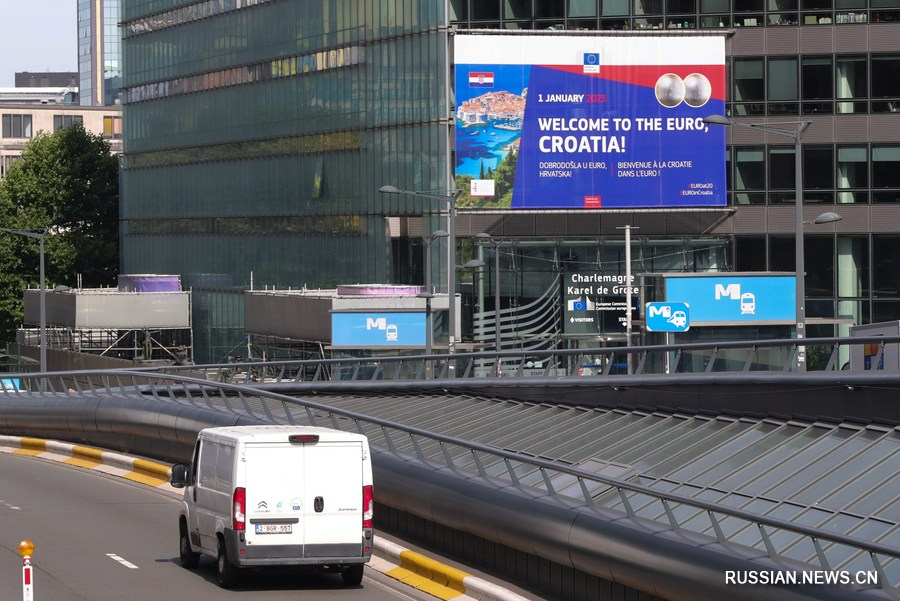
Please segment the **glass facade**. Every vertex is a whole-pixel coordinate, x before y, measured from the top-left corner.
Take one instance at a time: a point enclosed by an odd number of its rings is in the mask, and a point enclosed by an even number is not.
[[[742,0],[450,0],[452,20],[464,28],[507,29],[614,30],[634,30],[806,26],[824,26],[900,22],[900,2],[894,0]]]
[[[447,18],[438,3],[340,0],[309,2],[230,0],[211,2],[127,2],[122,6],[125,56],[122,222],[122,273],[179,273],[196,295],[194,319],[197,361],[223,361],[244,338],[241,292],[250,286],[326,288],[348,283],[397,281],[388,216],[415,216],[441,209],[409,195],[381,195],[376,191],[383,185],[441,193],[448,189]]]
[[[887,120],[900,108],[900,25],[900,0],[581,0],[451,0],[447,3],[422,0],[360,2],[353,0],[123,0],[121,19],[125,62],[122,201],[122,273],[180,273],[199,301],[194,313],[197,360],[223,361],[243,339],[240,295],[250,286],[326,288],[348,283],[423,284],[421,233],[395,232],[389,218],[425,216],[421,229],[447,227],[437,216],[444,204],[404,195],[378,195],[381,185],[440,194],[450,192],[452,91],[449,87],[447,22],[458,29],[602,31],[691,29],[732,30],[726,58],[728,115],[738,119],[779,121],[816,120],[801,144],[804,202],[816,213],[834,210],[846,218],[835,225],[811,228],[805,233],[808,336],[847,334],[848,323],[900,319],[899,248],[894,232],[900,230],[900,135]],[[794,263],[795,148],[792,139],[739,137],[730,132],[726,159],[730,212],[707,219],[697,214],[539,216],[508,213],[499,218],[460,209],[457,224],[457,266],[474,257],[501,262],[500,282],[495,282],[492,268],[456,274],[463,305],[463,337],[491,346],[497,286],[501,310],[515,325],[502,329],[506,349],[533,339],[573,346],[622,343],[621,333],[585,341],[565,337],[559,317],[559,281],[564,272],[584,269],[622,275],[625,271],[622,224],[634,224],[631,273],[678,271],[793,271]],[[829,43],[801,44],[798,35],[816,26]],[[433,282],[445,282],[446,257],[435,251]],[[498,247],[478,243],[472,237],[483,230],[504,242]],[[779,30],[766,41],[766,28]]]
[[[78,52],[80,105],[85,106],[111,106],[119,102],[119,90],[122,84],[122,46],[119,25],[122,0],[78,0]]]
[[[461,29],[600,31],[712,29],[729,28],[733,33],[727,49],[727,116],[757,122],[815,120],[802,145],[802,180],[804,203],[817,213],[832,210],[846,216],[829,234],[810,227],[804,237],[809,336],[847,335],[849,324],[900,319],[899,288],[891,283],[900,260],[900,247],[893,232],[900,228],[900,189],[900,132],[886,120],[886,130],[861,125],[876,116],[891,119],[900,109],[900,43],[871,44],[876,40],[897,40],[900,0],[828,0],[811,2],[765,0],[451,0],[451,21]],[[793,206],[795,199],[796,172],[793,140],[773,136],[751,144],[730,133],[729,139],[741,139],[727,147],[727,178],[734,215],[758,221],[755,226],[726,228],[720,238],[727,258],[714,267],[742,271],[794,271],[795,249]],[[513,307],[517,300],[504,292],[528,276],[523,265],[501,272],[501,310]],[[853,42],[811,47],[785,28],[817,28],[821,34]],[[656,254],[662,236],[639,233],[632,250],[638,256]],[[549,249],[565,247],[567,236],[545,236],[542,242],[530,240]],[[494,311],[493,283],[482,292],[485,311]],[[677,271],[703,270],[686,258],[682,264],[665,267]],[[621,236],[597,236],[598,246],[615,243]],[[783,205],[791,214],[773,212]],[[637,223],[641,215],[632,215],[631,222]],[[665,233],[678,234],[677,226]],[[634,264],[636,274],[645,268]],[[491,269],[484,280],[491,283]]]

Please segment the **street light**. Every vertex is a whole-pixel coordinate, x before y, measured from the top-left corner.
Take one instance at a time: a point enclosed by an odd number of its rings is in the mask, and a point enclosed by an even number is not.
[[[448,295],[450,304],[449,309],[449,322],[448,353],[453,354],[455,350],[455,335],[457,319],[456,312],[455,286],[456,274],[456,245],[455,238],[456,232],[455,228],[456,200],[462,190],[451,190],[449,194],[444,195],[418,191],[402,190],[392,185],[384,185],[377,191],[387,194],[407,194],[431,200],[447,202],[448,248]],[[452,360],[449,365],[449,376],[454,377],[454,365]]]
[[[475,235],[475,239],[490,243],[494,248],[494,292],[495,320],[495,351],[499,353],[501,350],[501,329],[500,306],[500,273],[499,250],[503,240],[494,239],[490,234],[484,233],[479,233]],[[496,374],[500,374],[500,360],[498,355],[495,367]]]
[[[434,240],[450,236],[447,231],[441,230],[436,230],[429,235],[423,236],[423,240],[425,247],[425,291],[424,295],[426,302],[426,352],[430,363],[430,358],[433,353],[433,335],[432,312],[432,304],[431,300],[433,296],[431,273],[431,245]]]
[[[796,338],[800,340],[806,337],[805,330],[806,321],[805,314],[805,276],[803,226],[805,223],[803,217],[803,190],[801,140],[807,128],[811,125],[811,121],[780,122],[764,124],[735,121],[721,115],[710,115],[703,120],[705,124],[725,126],[737,126],[783,136],[793,139],[795,147],[795,259],[796,283],[795,300]],[[796,361],[797,372],[805,372],[807,368],[805,346],[798,343]],[[818,224],[833,222],[842,219],[837,213],[828,212],[821,215],[810,223]]]
[[[5,228],[0,228],[0,231],[38,239],[39,243],[40,270],[39,283],[40,287],[39,296],[39,335],[40,369],[41,373],[47,373],[46,336],[46,314],[45,291],[45,270],[44,247],[44,240],[49,228],[36,232]]]

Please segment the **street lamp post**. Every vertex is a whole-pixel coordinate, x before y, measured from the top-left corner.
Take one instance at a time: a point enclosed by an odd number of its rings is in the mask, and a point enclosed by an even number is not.
[[[39,295],[39,347],[40,359],[39,363],[41,373],[47,373],[46,324],[45,269],[44,240],[49,228],[36,232],[5,228],[0,228],[0,231],[38,239],[39,241],[39,260],[40,264],[39,281],[40,288]]]
[[[433,335],[432,312],[432,300],[433,296],[431,272],[431,245],[433,241],[439,238],[448,237],[448,232],[441,230],[436,230],[427,236],[423,236],[423,240],[425,247],[425,293],[424,293],[426,304],[426,351],[430,365],[430,358],[433,353]]]
[[[820,224],[841,220],[840,215],[830,212],[824,213],[811,222],[803,222],[803,190],[801,140],[807,128],[811,125],[810,121],[781,122],[764,124],[735,121],[721,115],[710,115],[703,120],[705,124],[725,126],[737,126],[783,136],[793,139],[795,148],[795,261],[796,281],[795,302],[796,334],[798,341],[796,359],[796,368],[798,372],[805,372],[807,368],[805,346],[798,342],[806,337],[805,328],[806,323],[805,308],[805,273],[803,224],[808,223]]]
[[[626,291],[626,341],[627,357],[626,359],[628,376],[632,374],[633,365],[630,347],[632,346],[633,319],[632,312],[632,282],[633,278],[632,274],[631,243],[631,230],[640,228],[631,225],[627,225],[616,228],[625,230],[625,272],[627,290]]]
[[[500,273],[499,250],[503,240],[495,240],[490,234],[484,233],[475,234],[475,239],[490,243],[494,249],[494,296],[495,318],[495,351],[499,353],[501,350],[501,345],[502,341],[501,336],[500,299]],[[495,366],[495,374],[500,375],[500,360],[498,356]]]
[[[448,207],[447,211],[448,253],[448,279],[449,319],[448,353],[452,355],[455,351],[455,334],[457,321],[455,292],[456,266],[455,218],[456,214],[456,200],[462,190],[451,190],[449,194],[444,195],[418,191],[402,190],[392,185],[384,185],[377,191],[388,194],[406,194],[431,200],[446,202]],[[449,376],[454,377],[454,365],[452,360],[449,365]]]

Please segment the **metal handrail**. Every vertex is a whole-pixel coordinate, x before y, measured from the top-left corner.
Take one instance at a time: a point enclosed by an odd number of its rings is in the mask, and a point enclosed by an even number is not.
[[[762,545],[770,559],[797,561],[778,549],[773,541],[775,530],[791,535],[784,548],[795,546],[798,538],[807,540],[815,550],[815,559],[822,569],[830,569],[827,547],[838,545],[857,551],[855,558],[865,557],[879,577],[881,589],[896,586],[887,581],[881,556],[888,561],[900,561],[900,548],[872,542],[673,493],[666,493],[650,487],[555,462],[441,434],[271,391],[177,374],[155,374],[139,370],[108,370],[87,372],[64,372],[42,376],[22,375],[25,380],[42,379],[46,392],[40,393],[37,386],[30,383],[15,394],[39,397],[80,396],[94,394],[152,397],[160,402],[186,404],[200,408],[246,415],[266,423],[297,423],[297,409],[301,409],[308,423],[342,429],[349,427],[368,435],[373,446],[381,446],[393,455],[416,458],[421,464],[436,468],[448,468],[456,473],[477,474],[486,480],[503,480],[518,490],[546,490],[547,498],[568,507],[576,500],[587,510],[618,510],[603,501],[609,492],[622,504],[626,516],[632,520],[649,520],[665,524],[673,531],[683,530],[702,534],[702,529],[688,529],[685,524],[704,514],[719,544],[738,544],[723,531],[722,522],[730,518],[738,520],[745,526],[730,529],[732,536],[745,531],[747,526],[757,529],[759,537],[751,546]],[[644,516],[652,504],[658,504],[666,522]],[[568,483],[560,490],[553,482],[573,478],[581,495],[571,494],[575,487]],[[688,515],[678,519],[672,505],[692,508]],[[636,500],[644,503],[636,509]]]
[[[446,379],[451,363],[455,364],[457,377],[555,377],[578,376],[578,367],[596,360],[602,367],[602,375],[628,375],[625,369],[614,370],[616,365],[631,362],[636,368],[632,375],[647,375],[669,373],[767,373],[792,372],[794,363],[793,358],[799,341],[806,347],[830,347],[831,351],[824,369],[807,372],[816,373],[841,371],[836,358],[841,348],[875,344],[878,352],[871,360],[875,365],[881,359],[885,345],[900,343],[900,336],[824,337],[820,338],[709,342],[672,345],[652,345],[582,349],[560,349],[442,354],[429,355],[300,360],[248,361],[238,363],[132,368],[137,371],[175,373],[204,371],[208,376],[248,383],[257,380],[280,382],[309,380],[318,381],[421,380],[429,373],[437,379]],[[777,369],[753,369],[762,349],[783,349],[783,358]],[[743,359],[733,358],[736,370],[717,363],[725,351],[744,351]],[[685,355],[708,353],[708,361],[693,370],[682,360]],[[668,355],[675,359],[667,364],[661,360],[654,363],[647,360],[652,357],[664,358]],[[500,370],[489,368],[498,361],[514,368]],[[538,363],[542,366],[525,373],[528,363]]]

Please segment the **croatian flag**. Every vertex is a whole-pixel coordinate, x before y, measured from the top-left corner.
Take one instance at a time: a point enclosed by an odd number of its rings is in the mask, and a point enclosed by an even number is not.
[[[493,88],[494,84],[494,72],[469,72],[468,76],[469,86],[471,88]]]
[[[583,62],[583,73],[600,73],[600,53],[584,53]]]

